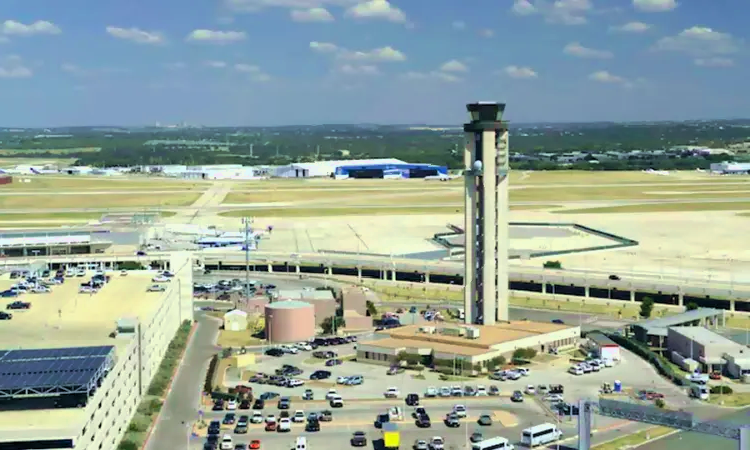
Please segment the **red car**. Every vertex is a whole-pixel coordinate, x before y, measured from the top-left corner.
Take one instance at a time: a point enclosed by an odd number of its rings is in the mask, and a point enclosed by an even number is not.
[[[256,439],[257,440],[252,440],[249,445],[249,448],[252,450],[256,450],[260,449],[261,445],[261,441]]]
[[[265,431],[276,431],[277,427],[277,423],[275,422],[268,422],[265,427]]]
[[[714,371],[709,374],[709,378],[713,380],[720,380],[721,378],[721,373],[717,371]]]

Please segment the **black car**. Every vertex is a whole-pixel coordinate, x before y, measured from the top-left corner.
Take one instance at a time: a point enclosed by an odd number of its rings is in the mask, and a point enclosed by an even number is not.
[[[564,324],[564,321],[561,319],[553,319],[552,321],[551,319],[551,323],[556,324]]]
[[[343,360],[339,359],[331,359],[327,361],[326,361],[325,365],[329,367],[343,364]]]
[[[330,371],[322,370],[317,370],[310,375],[310,380],[322,380],[330,378],[331,374],[331,372]]]
[[[618,281],[621,279],[618,275],[616,275],[612,274],[614,275],[609,275],[609,280]]]
[[[548,393],[551,394],[563,394],[564,392],[564,388],[563,386],[558,384],[559,385],[550,385],[549,388]]]
[[[279,397],[280,394],[273,392],[264,392],[260,397],[261,400],[269,400],[274,398]]]
[[[0,312],[0,320],[9,320],[13,318],[12,314],[1,311]]]
[[[217,450],[218,448],[218,442],[216,441],[207,441],[204,443],[203,450]]]
[[[514,402],[522,402],[524,401],[524,397],[522,392],[517,390],[518,391],[514,391],[511,397],[511,401]]]
[[[473,443],[480,442],[483,440],[484,440],[483,434],[481,432],[475,431],[475,432],[471,434],[469,440]]]
[[[431,422],[429,416],[425,415],[421,415],[416,418],[415,425],[419,428],[427,428],[431,427]]]
[[[316,419],[314,420],[308,420],[305,427],[305,431],[310,432],[316,432],[320,431],[320,425],[319,421]]]
[[[224,401],[222,400],[216,400],[212,408],[213,411],[223,411],[224,409]]]
[[[350,441],[351,442],[351,446],[356,447],[363,447],[367,446],[367,440],[365,432],[361,431],[356,431],[358,432],[354,432]]]
[[[411,393],[406,396],[405,401],[406,405],[411,406],[418,406],[419,404],[419,398],[418,394],[412,393]]]
[[[250,400],[246,399],[245,399],[241,401],[238,407],[240,409],[245,410],[250,409]]]
[[[32,303],[28,302],[16,301],[6,305],[6,309],[14,310],[15,309],[30,309]]]
[[[269,356],[278,357],[282,357],[285,353],[280,349],[276,348],[272,348],[267,350],[266,350],[265,354]]]
[[[302,397],[302,400],[312,400],[314,399],[314,395],[312,390],[310,389],[306,389]]]
[[[227,413],[224,417],[222,421],[222,424],[227,425],[231,425],[235,423],[236,421],[236,415],[233,413]]]
[[[381,429],[383,424],[386,423],[390,422],[390,418],[389,414],[379,414],[376,419],[374,423],[375,428],[380,429]]]
[[[558,411],[560,415],[575,416],[579,415],[579,408],[577,405],[565,403],[559,403],[554,406]]]
[[[290,407],[291,403],[291,399],[288,397],[281,397],[279,400],[277,405],[279,410],[288,410]]]
[[[221,423],[217,420],[213,420],[215,421],[211,421],[208,427],[207,432],[208,435],[217,435],[220,433],[221,429]]]

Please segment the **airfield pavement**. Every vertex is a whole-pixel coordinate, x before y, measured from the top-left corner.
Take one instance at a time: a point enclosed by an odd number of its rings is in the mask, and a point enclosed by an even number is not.
[[[243,216],[253,217],[255,227],[274,226],[274,235],[261,244],[265,250],[294,252],[329,251],[387,254],[432,253],[442,249],[430,241],[435,233],[447,231],[446,224],[463,225],[462,180],[444,182],[417,180],[332,180],[328,179],[235,181],[178,180],[150,177],[96,177],[36,176],[18,177],[31,180],[0,187],[0,227],[80,224],[93,220],[90,214],[118,211],[158,211],[173,215],[162,220],[166,223],[190,223],[215,226],[232,231],[240,229]],[[567,268],[595,267],[614,272],[633,271],[730,281],[749,279],[750,251],[737,243],[748,225],[750,206],[750,177],[713,175],[697,172],[673,172],[666,176],[636,172],[596,172],[552,171],[548,172],[510,172],[511,222],[575,222],[639,241],[639,246],[620,250],[555,257]],[[554,237],[541,235],[511,238],[511,249],[554,250],[585,246],[597,241],[589,236]],[[541,265],[540,260],[514,261],[514,264]]]

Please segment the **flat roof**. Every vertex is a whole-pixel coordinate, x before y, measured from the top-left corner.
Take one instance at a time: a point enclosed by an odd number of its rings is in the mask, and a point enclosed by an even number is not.
[[[603,334],[598,332],[590,333],[585,336],[597,345],[602,347],[606,347],[611,346],[618,347],[620,346],[607,336]]]
[[[273,309],[289,309],[304,308],[313,307],[310,303],[294,300],[280,300],[267,304],[266,307]]]
[[[494,325],[472,325],[447,323],[438,325],[429,323],[430,324],[409,325],[382,332],[390,337],[361,343],[363,345],[370,345],[374,347],[401,348],[430,348],[436,351],[470,356],[479,355],[492,351],[492,347],[499,344],[567,329],[576,328],[571,325],[525,321],[513,321]],[[479,330],[479,337],[475,339],[470,339],[463,336],[455,336],[441,333],[441,330],[456,330],[462,328],[475,328]],[[435,333],[428,333],[420,330],[431,327],[435,328]]]
[[[672,316],[659,318],[638,322],[632,325],[634,327],[639,327],[647,331],[648,334],[662,335],[667,336],[667,328],[678,326],[683,324],[724,314],[724,310],[709,308],[699,308],[694,310],[685,312]]]
[[[289,299],[320,300],[335,300],[333,293],[329,290],[303,289],[298,289],[296,290],[278,290],[278,299]]]
[[[0,342],[5,350],[74,347],[82,346],[115,345],[115,355],[121,355],[129,343],[130,339],[115,339],[108,337],[116,328],[117,319],[138,317],[142,322],[152,316],[163,292],[146,292],[156,271],[130,271],[126,278],[113,273],[111,281],[95,294],[78,294],[80,283],[90,280],[95,271],[88,271],[86,277],[68,277],[64,284],[51,286],[52,292],[44,294],[25,294],[20,297],[6,299],[8,303],[17,299],[33,303],[29,310],[12,310],[13,319],[0,323]],[[61,438],[71,431],[80,433],[80,425],[86,418],[85,408],[61,408],[45,410],[0,411],[0,435],[4,438],[33,429],[38,438]],[[0,289],[8,289],[16,280],[9,280],[9,273],[0,276]]]
[[[696,326],[676,326],[668,329],[679,334],[699,344],[708,346],[709,345],[724,347],[727,352],[734,353],[734,351],[746,353],[750,357],[750,349],[739,343],[704,327]]]
[[[29,310],[12,310],[13,319],[0,324],[0,342],[4,349],[56,348],[95,345],[109,345],[122,346],[126,345],[122,340],[109,338],[109,334],[116,329],[117,320],[123,318],[137,318],[142,321],[152,316],[158,300],[164,293],[158,292],[147,292],[147,288],[154,283],[150,280],[156,275],[151,271],[130,271],[126,277],[113,273],[111,281],[95,294],[79,293],[78,289],[81,283],[89,281],[95,272],[88,270],[85,277],[67,277],[63,284],[51,286],[51,292],[44,294],[28,293],[16,298],[7,298],[7,303],[17,300],[33,303]],[[0,279],[0,289],[5,290],[19,280],[9,280],[9,275],[5,274]]]

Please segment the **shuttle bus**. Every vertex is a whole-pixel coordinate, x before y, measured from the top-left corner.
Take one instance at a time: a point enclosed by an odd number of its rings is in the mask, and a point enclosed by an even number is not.
[[[495,437],[472,444],[471,450],[514,450],[514,446],[505,438],[501,437]]]
[[[522,430],[522,444],[530,448],[540,445],[542,445],[559,440],[562,436],[562,432],[553,424],[546,423]]]

